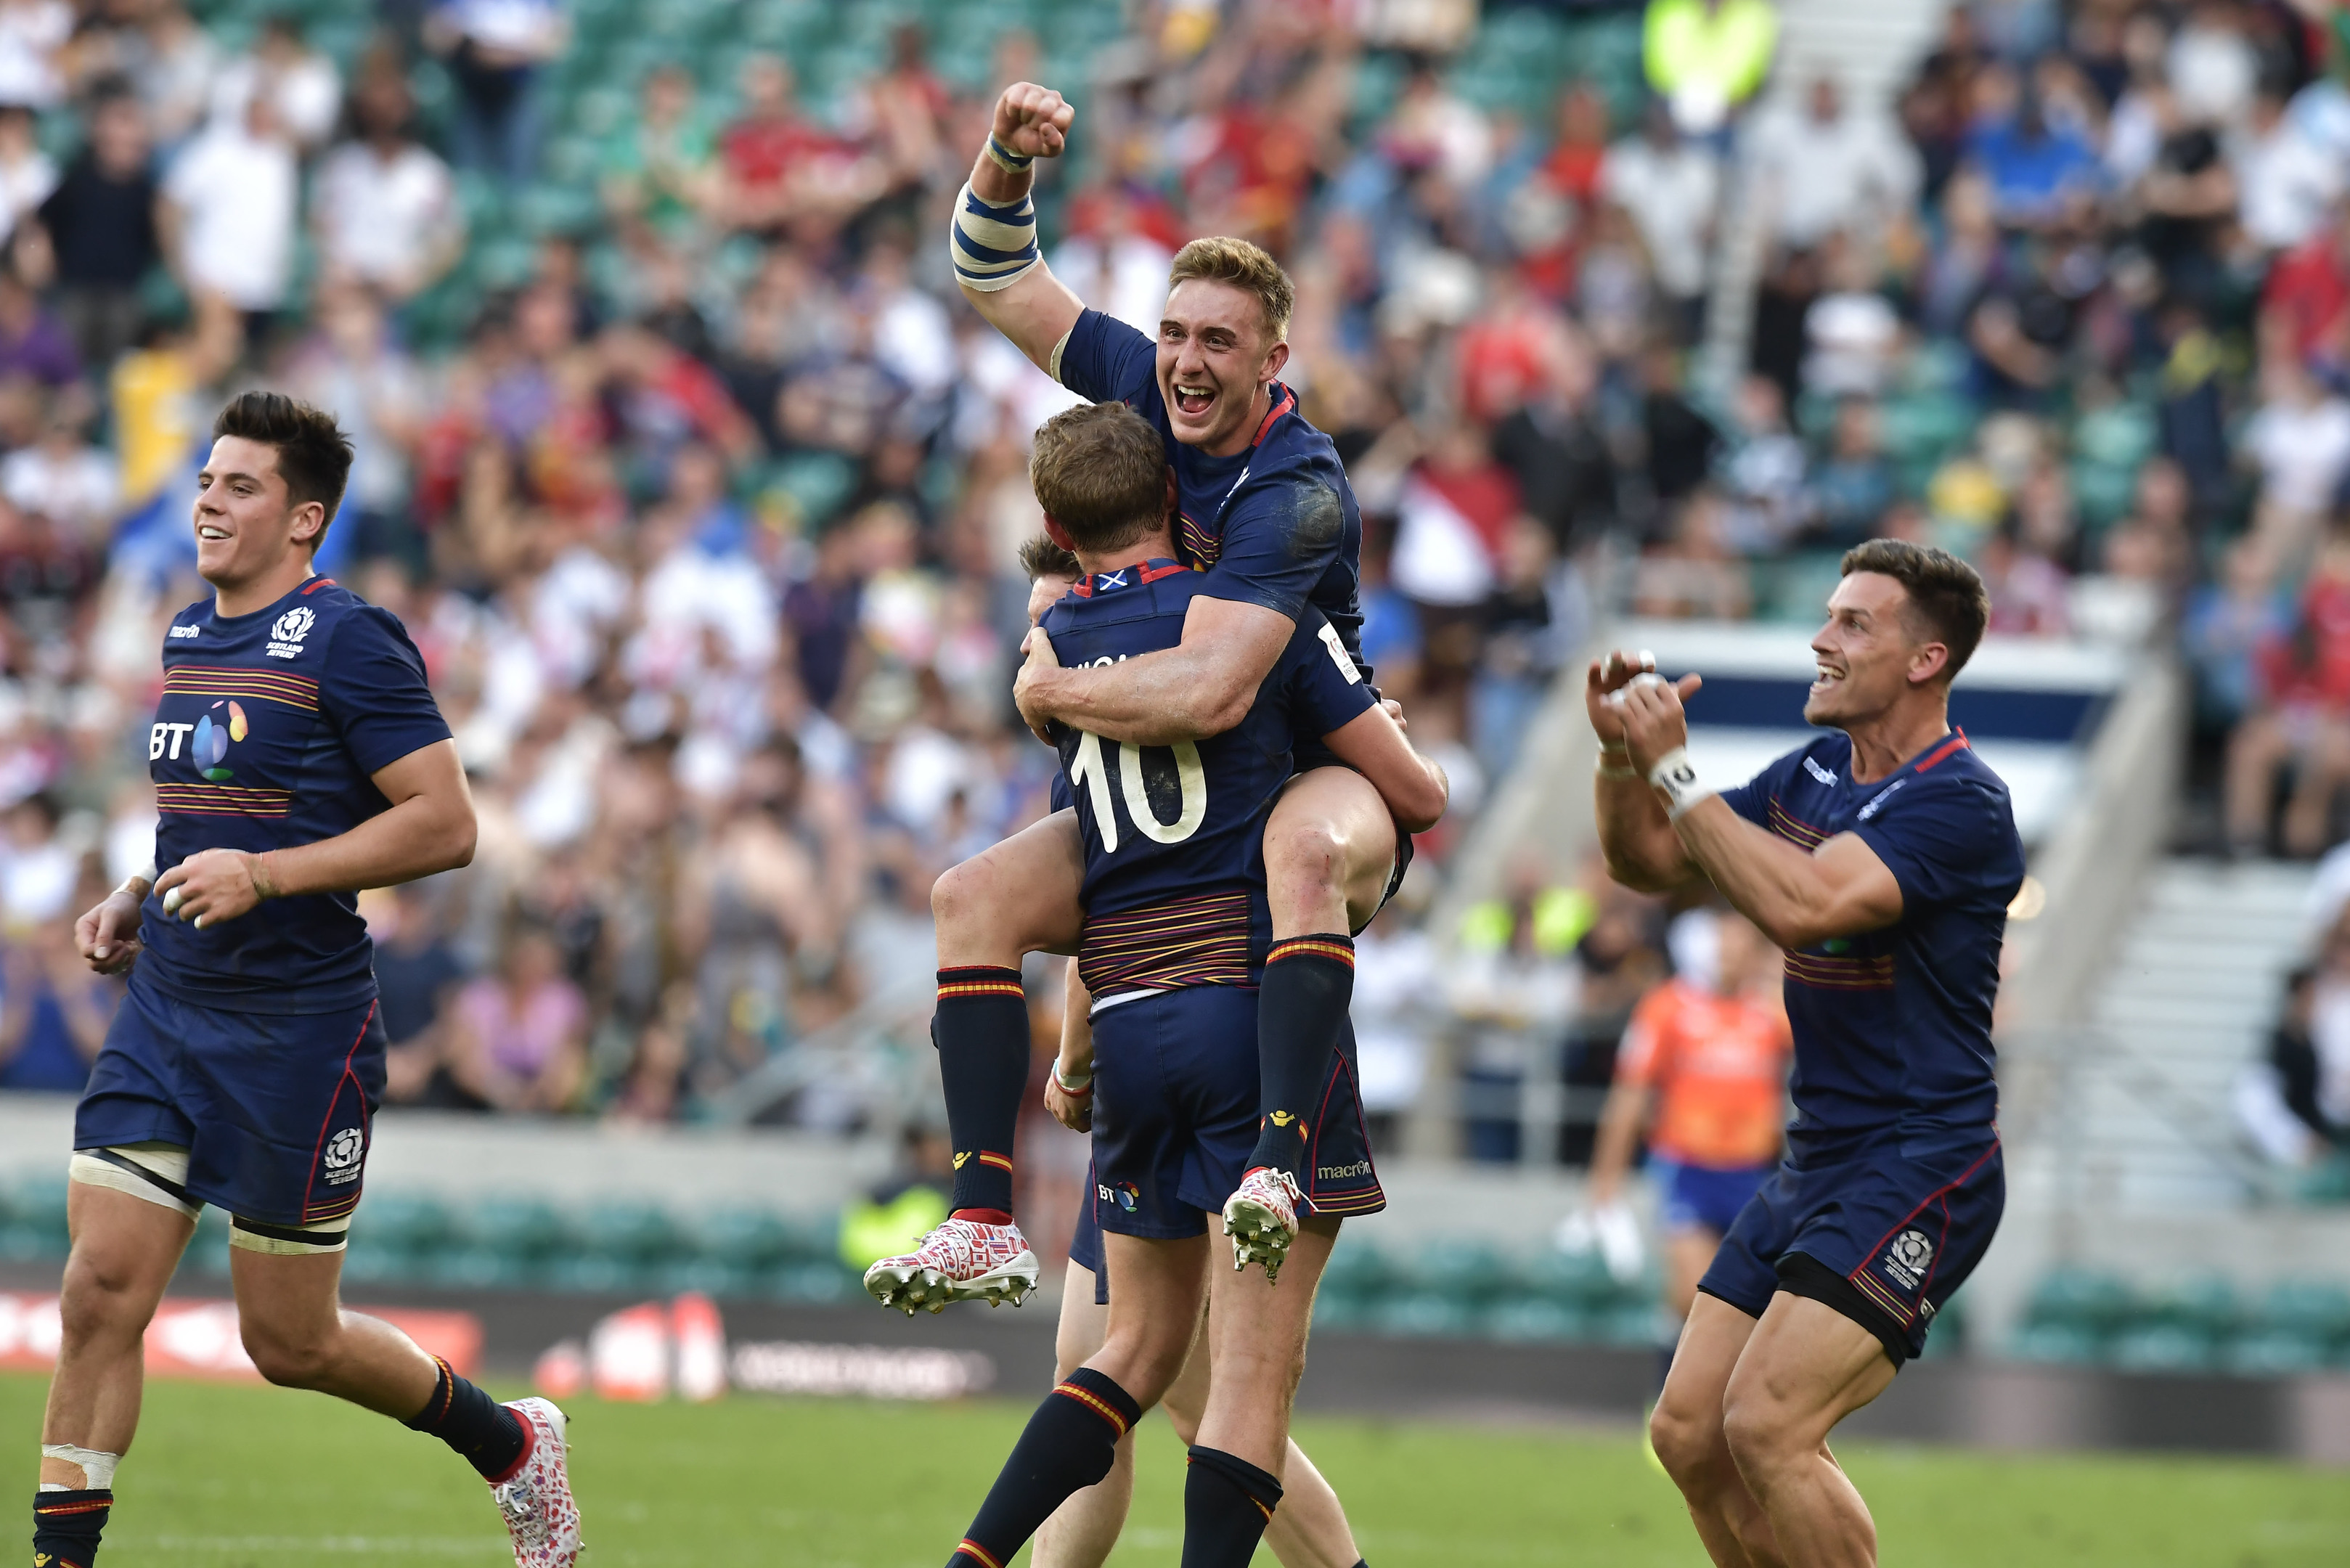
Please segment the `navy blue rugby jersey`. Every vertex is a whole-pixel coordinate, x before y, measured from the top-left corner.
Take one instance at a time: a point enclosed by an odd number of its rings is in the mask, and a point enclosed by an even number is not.
[[[224,618],[207,599],[176,614],[163,641],[164,689],[148,742],[159,813],[156,863],[160,872],[208,847],[257,852],[330,839],[390,808],[370,775],[451,733],[428,688],[422,659],[398,619],[327,578],[314,577],[265,610]],[[281,898],[204,931],[165,913],[151,894],[143,912],[139,981],[193,1003],[273,1014],[329,1012],[364,1003],[374,996],[371,942],[349,892]]]
[[[1864,785],[1850,779],[1851,740],[1841,732],[1825,733],[1723,795],[1738,815],[1808,851],[1842,832],[1857,834],[1893,873],[1903,895],[1903,917],[1886,929],[1824,942],[1786,955],[1784,995],[1794,1043],[1791,1158],[1797,1166],[1836,1158],[1890,1136],[1921,1152],[1990,1137],[1998,1105],[1991,1024],[2007,908],[2024,877],[2024,860],[2006,787],[1957,731],[1883,779]]]
[[[1261,837],[1272,805],[1293,772],[1292,749],[1297,737],[1318,738],[1345,726],[1377,701],[1329,623],[1307,606],[1292,638],[1240,724],[1215,736],[1167,747],[1124,744],[1055,724],[1055,742],[1084,837],[1087,860],[1083,896],[1087,919],[1080,974],[1095,995],[1139,987],[1254,983],[1269,940]],[[1169,559],[1083,577],[1040,621],[1063,666],[1098,665],[1178,645],[1191,598],[1214,592],[1213,578]]]
[[[1359,654],[1361,515],[1334,444],[1298,413],[1295,395],[1277,382],[1271,389],[1272,406],[1249,447],[1233,456],[1215,457],[1176,441],[1156,376],[1154,339],[1101,311],[1085,310],[1062,348],[1057,369],[1063,385],[1092,401],[1122,400],[1161,431],[1178,486],[1178,546],[1185,564],[1207,570],[1207,597],[1263,606],[1300,620],[1309,604],[1328,620],[1367,681],[1370,672]]]

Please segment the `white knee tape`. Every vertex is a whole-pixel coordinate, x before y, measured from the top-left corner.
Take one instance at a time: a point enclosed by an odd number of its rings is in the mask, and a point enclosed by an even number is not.
[[[74,1464],[82,1469],[84,1477],[82,1490],[101,1490],[109,1489],[121,1456],[118,1454],[90,1449],[67,1444],[43,1444],[40,1450],[42,1459]],[[47,1482],[40,1485],[40,1490],[78,1490]]]

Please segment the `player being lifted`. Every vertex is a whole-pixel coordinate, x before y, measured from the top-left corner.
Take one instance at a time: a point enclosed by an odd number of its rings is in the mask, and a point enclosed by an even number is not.
[[[1657,1454],[1680,1488],[1705,1547],[1721,1568],[1854,1568],[1877,1561],[1874,1521],[1825,1442],[1840,1419],[1877,1397],[1923,1345],[1930,1318],[1982,1259],[2004,1205],[1991,1028],[2006,910],[2024,872],[2005,786],[1948,722],[1949,686],[1981,639],[1990,606],[1976,571],[1944,551],[1884,539],[1847,551],[1825,625],[1812,641],[1818,666],[1804,717],[1831,731],[1725,794],[1704,789],[1689,763],[1683,703],[1700,679],[1669,683],[1617,653],[1589,670],[1587,708],[1603,744],[1596,799],[1610,872],[1628,886],[1659,892],[1702,875],[1786,953],[1784,990],[1795,1060],[1787,1158],[1738,1214],[1701,1282],[1650,1428]]]
[[[442,1438],[489,1480],[523,1568],[572,1564],[581,1543],[566,1471],[565,1417],[543,1398],[504,1407],[387,1324],[342,1310],[337,1287],[384,1079],[385,1030],[377,1012],[370,942],[352,894],[468,864],[476,839],[473,809],[454,743],[428,688],[421,660],[396,618],[312,572],[312,557],[344,492],[353,451],[331,415],[275,393],[249,392],[221,411],[192,514],[198,570],[215,593],[174,616],[163,644],[164,688],[148,747],[160,814],[156,863],[80,918],[76,937],[92,968],[131,977],[77,1114],[68,1211],[73,1241],[62,1284],[63,1338],[44,1421],[34,1529],[36,1563],[91,1568],[140,1408],[143,1334],[206,1202],[232,1214],[230,1267],[244,1349],[269,1382],[329,1393]]]
[[[1292,1438],[1278,1469],[1283,1501],[1266,1527],[1263,1543],[1286,1568],[1361,1568],[1362,1563],[1342,1503],[1330,1484]],[[1103,1480],[1069,1496],[1037,1532],[1031,1551],[1035,1568],[1102,1568],[1121,1535],[1132,1496],[1135,1441],[1131,1428],[1118,1441],[1112,1468]],[[1069,1376],[1102,1349],[1107,1341],[1108,1295],[1101,1227],[1096,1212],[1097,1184],[1090,1168],[1071,1241],[1055,1338],[1056,1380]],[[1020,561],[1032,584],[1028,619],[1035,621],[1087,575],[1072,552],[1042,536],[1024,544]],[[1196,1438],[1210,1385],[1203,1322],[1182,1371],[1160,1399],[1161,1407],[1187,1449]],[[1089,996],[1072,965],[1058,1068],[1061,1080],[1078,1083],[1089,1075],[1094,1056]],[[1056,1085],[1046,1093],[1049,1107],[1074,1130],[1090,1132],[1091,1085],[1074,1095]],[[1055,775],[1056,801],[1067,786]]]
[[[1196,743],[1238,724],[1308,610],[1319,610],[1349,656],[1358,655],[1360,516],[1331,441],[1298,415],[1295,398],[1279,383],[1293,297],[1290,281],[1269,254],[1243,240],[1199,239],[1177,255],[1158,342],[1086,306],[1042,264],[1036,242],[1030,165],[1062,151],[1074,110],[1054,91],[1024,82],[1006,88],[953,220],[952,257],[967,299],[1031,359],[1082,397],[1128,404],[1159,431],[1178,493],[1177,560],[1207,573],[1176,647],[1107,667],[1078,669],[1031,661],[1014,694],[1033,729],[1062,722],[1114,744]],[[877,1262],[866,1283],[886,1305],[1018,1298],[1035,1284],[1039,1265],[1011,1218],[1014,1133],[1027,1075],[1027,1026],[1016,969],[1026,951],[1074,950],[1081,924],[1082,853],[1075,820],[1062,811],[951,870],[934,887],[940,992],[934,1027],[957,1166],[951,1218],[910,1254]],[[1295,1230],[1305,1101],[1325,1079],[1353,987],[1353,940],[1400,877],[1409,848],[1375,788],[1310,741],[1297,749],[1298,777],[1274,808],[1263,844],[1276,951],[1265,972],[1260,1019],[1261,1134],[1224,1219],[1240,1261],[1275,1268]]]
[[[1342,1216],[1382,1208],[1343,1044],[1312,1097],[1302,1137],[1310,1211],[1286,1257],[1282,1290],[1266,1275],[1210,1267],[1207,1222],[1240,1182],[1257,1132],[1256,981],[1272,939],[1263,892],[1263,823],[1293,775],[1293,733],[1318,735],[1415,829],[1434,822],[1446,801],[1442,773],[1414,753],[1318,614],[1306,609],[1239,723],[1204,740],[1139,746],[1057,723],[1053,732],[1081,830],[1086,911],[1078,964],[1090,1002],[1094,1061],[1055,1065],[1055,1114],[1084,1121],[1072,1098],[1090,1100],[1097,1215],[1110,1289],[1105,1342],[1039,1406],[950,1564],[1002,1568],[1064,1500],[1109,1473],[1119,1439],[1182,1372],[1206,1302],[1209,1386],[1187,1471],[1185,1563],[1194,1568],[1248,1563],[1281,1497],[1290,1400],[1301,1371],[1313,1293]],[[1176,561],[1159,437],[1129,409],[1107,403],[1060,414],[1038,433],[1032,470],[1039,497],[1089,572],[1029,637],[1032,656],[1077,666],[1134,659],[1177,644],[1209,580]]]

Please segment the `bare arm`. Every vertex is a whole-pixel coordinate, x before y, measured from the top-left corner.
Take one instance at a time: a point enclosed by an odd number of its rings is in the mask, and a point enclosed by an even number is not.
[[[979,314],[1041,369],[1051,374],[1055,349],[1075,326],[1085,306],[1076,296],[1050,273],[1041,259],[1007,286],[991,291],[962,285],[962,294]],[[993,137],[1015,154],[1027,158],[1059,156],[1075,111],[1055,90],[1023,82],[1007,87],[995,107]],[[1034,183],[1033,171],[1012,171],[983,151],[976,159],[971,181],[972,193],[983,202],[999,206],[1015,203],[1030,195]]]
[[[266,898],[364,889],[405,882],[471,863],[477,834],[473,808],[453,740],[444,740],[413,752],[373,774],[371,780],[391,807],[343,834],[316,843],[255,854],[225,848],[203,850],[161,874],[155,886],[173,914],[202,925],[236,918]]]
[[[1241,722],[1296,629],[1292,618],[1264,607],[1200,596],[1191,601],[1179,646],[1099,667],[1064,669],[1054,659],[1048,637],[1036,630],[1027,639],[1028,659],[1015,681],[1014,699],[1024,721],[1041,736],[1054,720],[1117,742],[1163,745],[1217,735]]]
[[[1063,1125],[1076,1132],[1090,1132],[1094,1104],[1092,1088],[1095,1052],[1090,1019],[1091,994],[1081,980],[1078,962],[1073,959],[1066,966],[1065,1006],[1060,1049],[1044,1096],[1048,1110]],[[1062,1077],[1082,1082],[1082,1087],[1073,1091],[1061,1087]]]
[[[1898,882],[1866,842],[1852,833],[1838,834],[1809,852],[1741,817],[1717,795],[1707,795],[1682,810],[1670,825],[1689,857],[1731,903],[1777,945],[1790,950],[1889,926],[1901,918],[1903,903]],[[1679,691],[1659,682],[1627,687],[1622,711],[1632,766],[1643,775],[1686,742],[1687,725]]]
[[[1648,1116],[1653,1093],[1644,1085],[1618,1083],[1611,1088],[1597,1129],[1590,1171],[1590,1191],[1593,1204],[1602,1206],[1617,1201],[1638,1137]]]
[[[1897,879],[1865,840],[1851,833],[1835,835],[1810,853],[1737,815],[1719,796],[1698,803],[1674,825],[1679,836],[1723,896],[1782,949],[1797,950],[1828,940],[1882,929],[1899,921],[1904,903]]]
[[[1663,893],[1687,882],[1698,873],[1654,792],[1631,767],[1625,745],[1625,712],[1610,699],[1641,672],[1646,658],[1618,649],[1590,665],[1586,681],[1586,710],[1602,746],[1599,772],[1595,782],[1595,807],[1601,846],[1611,878],[1637,891]]]
[[[1336,754],[1376,786],[1399,827],[1409,834],[1425,832],[1440,819],[1449,801],[1449,783],[1440,765],[1413,749],[1401,726],[1383,705],[1376,705],[1323,739]]]

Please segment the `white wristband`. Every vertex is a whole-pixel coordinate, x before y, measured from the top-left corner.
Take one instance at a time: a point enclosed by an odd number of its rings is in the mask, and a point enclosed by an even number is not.
[[[1717,792],[1700,784],[1686,747],[1676,748],[1659,760],[1649,770],[1647,776],[1648,784],[1667,796],[1669,819],[1676,821],[1688,811]]]
[[[1057,1059],[1054,1064],[1053,1072],[1056,1084],[1066,1093],[1076,1095],[1085,1093],[1089,1089],[1094,1075],[1090,1069],[1081,1075],[1073,1078],[1063,1074]]]

